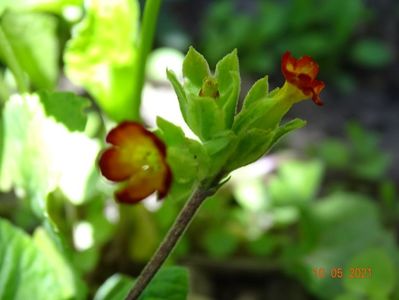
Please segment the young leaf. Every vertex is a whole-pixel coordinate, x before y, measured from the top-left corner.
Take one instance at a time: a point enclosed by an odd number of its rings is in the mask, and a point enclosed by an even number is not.
[[[44,253],[42,248],[38,247],[34,241],[25,233],[12,225],[7,221],[0,219],[0,299],[32,299],[32,295],[38,299],[49,300],[58,299],[62,300],[73,299],[85,299],[86,297],[84,290],[76,290],[74,283],[74,278],[75,274],[71,277],[71,269],[61,260],[57,260],[57,264],[54,266],[54,259],[58,254],[53,252],[49,252]],[[46,248],[49,245],[41,245]],[[50,258],[47,254],[52,253]]]
[[[240,91],[241,83],[240,75],[239,70],[239,63],[236,49],[224,57],[217,63],[216,67],[215,74],[218,84],[219,89],[220,97],[217,101],[218,105],[224,109],[225,115],[226,128],[231,128],[234,118],[235,114]]]
[[[220,132],[225,128],[224,121],[224,113],[218,106],[213,98],[202,97],[198,96],[190,95],[190,98],[188,107],[187,118],[188,124],[192,131],[202,140],[209,140],[213,136]]]
[[[187,113],[188,107],[187,109],[188,103],[188,101],[186,93],[183,87],[178,80],[174,72],[170,70],[167,70],[167,77],[174,89],[177,96],[179,102],[180,110],[185,121],[188,125]]]
[[[286,101],[280,101],[280,99],[274,98],[263,98],[253,103],[254,104],[250,106],[241,110],[234,120],[233,129],[236,133],[242,133],[248,130],[255,128],[266,130],[274,130],[279,123],[280,123],[281,119],[287,112],[290,108],[291,104]]]
[[[268,80],[268,76],[265,76],[254,83],[254,84],[248,92],[244,100],[244,109],[248,108],[250,106],[257,101],[264,98],[268,95],[268,87],[269,89]]]
[[[274,137],[273,131],[253,128],[245,132],[243,132],[238,135],[238,144],[233,156],[232,155],[229,159],[226,165],[229,171],[231,171],[255,161],[265,154],[269,150],[272,145],[273,135]]]
[[[183,130],[179,127],[172,123],[158,116],[156,120],[157,125],[161,132],[163,139],[168,146],[178,146],[182,145],[185,141],[185,136]]]
[[[62,123],[71,131],[84,131],[86,125],[87,119],[87,115],[83,114],[83,110],[90,104],[87,98],[80,97],[72,93],[66,92],[40,92],[39,96],[47,115],[55,118],[58,122]]]
[[[224,57],[217,63],[215,73],[216,78],[217,78],[220,91],[221,94],[227,91],[229,88],[231,84],[231,73],[234,72],[239,73],[239,63],[238,58],[237,51],[236,49]]]
[[[37,89],[52,89],[56,82],[58,75],[58,45],[56,35],[56,20],[53,16],[37,13],[20,13],[6,12],[1,19],[0,24],[16,58],[20,66],[29,76],[30,80]],[[0,53],[0,59],[4,61],[4,54]]]
[[[196,88],[200,89],[202,85],[204,78],[210,75],[210,71],[209,66],[205,58],[197,51],[192,47],[190,47],[188,52],[184,60],[183,65],[183,76],[191,82]]]
[[[226,162],[230,157],[232,153],[236,150],[237,142],[237,137],[232,130],[226,130],[217,135],[210,140],[204,143],[204,147],[208,155],[210,160],[212,163],[209,168],[208,175],[210,178],[210,175],[220,171],[220,169],[224,166]]]
[[[307,122],[301,119],[297,119],[299,118],[292,120],[281,126],[276,129],[275,132],[273,139],[272,144],[275,144],[281,137],[290,132],[294,130],[299,129],[305,126]]]
[[[228,92],[222,94],[220,98],[216,100],[217,104],[223,109],[225,116],[225,128],[231,128],[233,123],[237,108],[237,104],[240,92],[240,76],[238,72],[231,71],[231,78],[230,87]]]

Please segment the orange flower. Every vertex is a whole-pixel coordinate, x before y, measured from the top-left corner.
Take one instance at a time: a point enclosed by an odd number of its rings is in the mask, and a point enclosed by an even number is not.
[[[100,157],[99,164],[103,176],[112,181],[121,183],[121,187],[115,193],[117,200],[120,202],[133,204],[142,200],[156,191],[159,198],[163,198],[168,192],[171,184],[172,176],[171,171],[166,161],[166,148],[163,142],[154,134],[135,122],[127,121],[121,123],[109,132],[106,138],[107,142],[113,145],[113,146],[105,150]]]
[[[288,82],[296,87],[301,90],[304,95],[312,98],[313,102],[319,105],[323,105],[319,95],[321,91],[325,85],[322,81],[315,79],[319,71],[319,66],[312,58],[308,56],[304,56],[298,59],[298,60],[293,57],[290,52],[287,51],[282,58],[282,62],[281,66],[283,75]]]

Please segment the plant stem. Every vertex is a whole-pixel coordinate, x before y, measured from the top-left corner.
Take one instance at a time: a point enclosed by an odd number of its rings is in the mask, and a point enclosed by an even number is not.
[[[200,186],[195,191],[182,209],[175,222],[165,237],[158,249],[142,271],[125,300],[136,300],[141,294],[165,261],[182,235],[202,203],[210,194],[208,190],[203,188]]]
[[[136,68],[134,69],[133,84],[133,93],[132,97],[133,101],[134,116],[137,121],[140,115],[141,95],[145,80],[145,74],[146,64],[147,58],[152,46],[159,12],[160,7],[162,0],[147,0],[145,4],[143,16],[142,21],[142,25],[139,38],[138,45],[138,50],[136,64]]]
[[[24,79],[24,74],[22,69],[18,62],[18,61],[14,54],[13,50],[1,25],[0,26],[0,50],[7,65],[13,74],[18,88],[19,92],[22,93],[28,92],[28,88]]]

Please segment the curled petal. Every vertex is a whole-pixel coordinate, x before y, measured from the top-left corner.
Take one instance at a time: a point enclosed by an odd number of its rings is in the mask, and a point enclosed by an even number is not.
[[[303,92],[307,96],[311,97],[314,102],[318,105],[322,105],[323,103],[320,98],[320,92],[325,86],[323,82],[316,79],[319,71],[319,66],[312,58],[308,56],[304,56],[298,59],[298,60],[293,57],[290,52],[286,52],[282,58],[282,62],[281,66],[282,72],[286,80],[291,84],[295,86]]]
[[[113,146],[104,151],[99,160],[100,169],[104,177],[112,181],[119,182],[121,186],[116,193],[116,197],[118,201],[126,203],[135,203],[142,200],[153,193],[158,191],[158,197],[163,198],[168,193],[171,183],[172,174],[166,160],[166,148],[163,142],[154,134],[144,128],[141,124],[134,122],[123,122],[110,131],[105,140]]]

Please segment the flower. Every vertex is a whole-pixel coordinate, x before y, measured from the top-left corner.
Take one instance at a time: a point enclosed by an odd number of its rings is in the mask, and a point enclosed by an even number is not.
[[[115,196],[119,202],[133,204],[142,200],[156,191],[159,199],[165,197],[169,190],[172,179],[172,173],[166,161],[166,148],[163,142],[154,134],[144,128],[140,123],[126,121],[121,123],[110,131],[105,140],[113,146],[105,150],[101,155],[99,162],[100,169],[103,176],[112,181],[120,183],[121,187],[116,191]]]
[[[304,56],[298,59],[295,59],[288,50],[283,56],[282,59],[281,69],[286,81],[300,90],[301,90],[304,96],[311,97],[314,103],[318,105],[323,105],[319,95],[321,91],[325,85],[322,81],[315,79],[319,71],[319,66],[312,58],[308,56]]]

